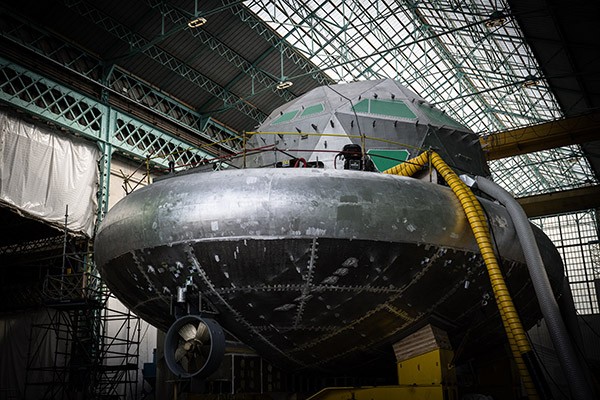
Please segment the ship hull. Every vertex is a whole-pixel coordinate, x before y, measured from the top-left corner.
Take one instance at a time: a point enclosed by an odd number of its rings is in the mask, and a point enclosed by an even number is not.
[[[172,323],[171,304],[178,287],[187,287],[190,298],[198,293],[219,312],[214,318],[227,330],[282,368],[333,370],[348,369],[376,358],[382,347],[397,341],[424,323],[434,321],[458,339],[469,329],[475,346],[482,346],[503,338],[485,267],[458,201],[448,188],[425,181],[365,172],[309,169],[247,169],[188,174],[165,179],[129,195],[111,210],[100,227],[96,241],[96,260],[108,285],[127,306],[148,321],[165,330]],[[509,286],[526,327],[539,318],[539,312],[512,222],[502,206],[483,200]],[[562,285],[562,267],[558,253],[543,233],[536,231],[551,281],[557,289]]]

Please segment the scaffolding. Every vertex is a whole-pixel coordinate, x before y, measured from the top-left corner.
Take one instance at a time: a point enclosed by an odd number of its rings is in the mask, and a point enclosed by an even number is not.
[[[549,238],[553,241],[563,260],[565,267],[565,273],[570,283],[576,309],[579,315],[600,313],[600,255],[599,239],[600,235],[600,209],[591,209],[543,217],[532,219],[533,223],[540,227]]]
[[[43,292],[46,309],[46,319],[40,323],[32,324],[27,363],[27,379],[25,385],[25,398],[56,399],[134,399],[137,395],[140,330],[140,319],[128,310],[115,307],[115,299],[96,274],[86,272],[46,276]]]

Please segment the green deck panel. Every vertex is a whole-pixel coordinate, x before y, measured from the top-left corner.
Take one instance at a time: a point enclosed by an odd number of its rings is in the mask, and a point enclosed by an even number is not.
[[[423,104],[419,104],[419,109],[432,121],[440,125],[464,129],[464,127],[460,123],[456,121],[448,115],[440,110]]]
[[[300,117],[304,117],[316,114],[323,112],[325,108],[324,107],[322,103],[312,105],[305,108],[301,114]]]
[[[276,119],[271,123],[273,124],[279,124],[281,123],[288,122],[294,118],[295,118],[298,113],[298,110],[293,111],[287,112],[281,115]]]
[[[408,119],[416,119],[417,117],[409,107],[401,100],[387,100],[365,99],[357,103],[353,108],[353,110],[358,113],[366,113],[380,115],[397,118]]]
[[[370,113],[375,114],[407,119],[416,119],[417,117],[403,101],[395,100],[397,101],[380,100],[370,99]]]
[[[409,151],[405,149],[370,149],[366,152],[370,157],[378,171],[382,172],[399,164],[405,161],[409,158]]]
[[[369,100],[367,99],[365,99],[360,101],[353,106],[353,110],[358,113],[368,113],[369,111]]]

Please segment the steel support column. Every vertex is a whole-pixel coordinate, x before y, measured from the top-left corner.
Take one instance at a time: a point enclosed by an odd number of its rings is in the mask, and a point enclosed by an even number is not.
[[[111,158],[112,160],[113,147],[110,141],[110,129],[114,124],[114,112],[111,112],[110,108],[106,106],[103,115],[101,127],[101,135],[103,136],[103,140],[98,141],[97,144],[102,155],[98,161],[99,181],[97,197],[98,201],[97,216],[96,223],[94,227],[94,234],[97,229],[99,224],[103,219],[105,214],[108,212],[109,202],[110,176]]]

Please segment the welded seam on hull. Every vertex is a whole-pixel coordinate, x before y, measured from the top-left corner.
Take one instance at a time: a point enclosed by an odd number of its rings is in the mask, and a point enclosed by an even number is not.
[[[311,251],[310,258],[308,262],[308,269],[306,281],[302,288],[301,301],[298,308],[294,321],[294,327],[296,327],[300,324],[306,303],[310,299],[311,285],[314,274],[314,269],[316,264],[317,254],[317,249],[318,245],[317,236],[312,239]]]
[[[385,303],[384,306],[385,309],[396,316],[406,321],[411,322],[414,320],[406,311],[397,308],[391,305],[392,304]]]
[[[356,319],[335,332],[318,338],[295,349],[291,352],[301,352],[311,348],[321,343],[334,337],[344,331],[350,329],[355,329],[354,327],[374,314],[378,312],[388,304],[400,298],[406,290],[416,283],[432,266],[437,259],[442,255],[446,253],[446,249],[439,249],[427,262],[423,268],[416,274],[410,282],[403,286],[399,292],[389,297],[385,303],[379,305],[365,314],[361,317]],[[413,320],[422,317],[422,314]]]
[[[235,309],[217,292],[215,287],[205,271],[204,271],[195,255],[194,249],[187,243],[184,250],[187,255],[188,260],[197,273],[197,274],[203,281],[205,285],[231,313],[235,317],[236,321],[242,324],[250,331],[264,342],[286,358],[299,365],[305,367],[305,364],[295,359],[272,343],[257,330]]]
[[[432,306],[411,321],[407,321],[401,326],[395,329],[386,335],[377,339],[377,341],[373,341],[366,343],[359,347],[355,347],[326,359],[322,359],[317,362],[310,365],[309,367],[313,367],[318,366],[342,357],[355,351],[358,349],[368,349],[379,344],[388,338],[394,335],[403,329],[417,319],[432,312],[438,306],[443,303],[457,291],[462,286],[464,281],[458,283],[443,296]],[[387,308],[387,303],[378,308]]]
[[[319,332],[326,332],[333,331],[339,329],[339,326],[335,325],[323,326],[310,326],[300,325],[292,327],[290,326],[277,326],[269,325],[267,326],[255,326],[254,328],[260,331],[270,331],[274,329],[281,333],[290,332],[302,331]]]
[[[321,285],[312,285],[311,288],[313,292],[331,291],[338,292],[347,292],[356,293],[363,292],[379,294],[384,293],[400,293],[401,289],[399,288],[394,288],[378,286],[376,287],[368,286],[328,285],[329,284]],[[216,291],[221,294],[244,293],[253,292],[265,292],[288,291],[297,291],[302,292],[302,290],[305,286],[305,284],[299,284],[285,285],[263,285],[247,286],[232,288],[217,288]]]

